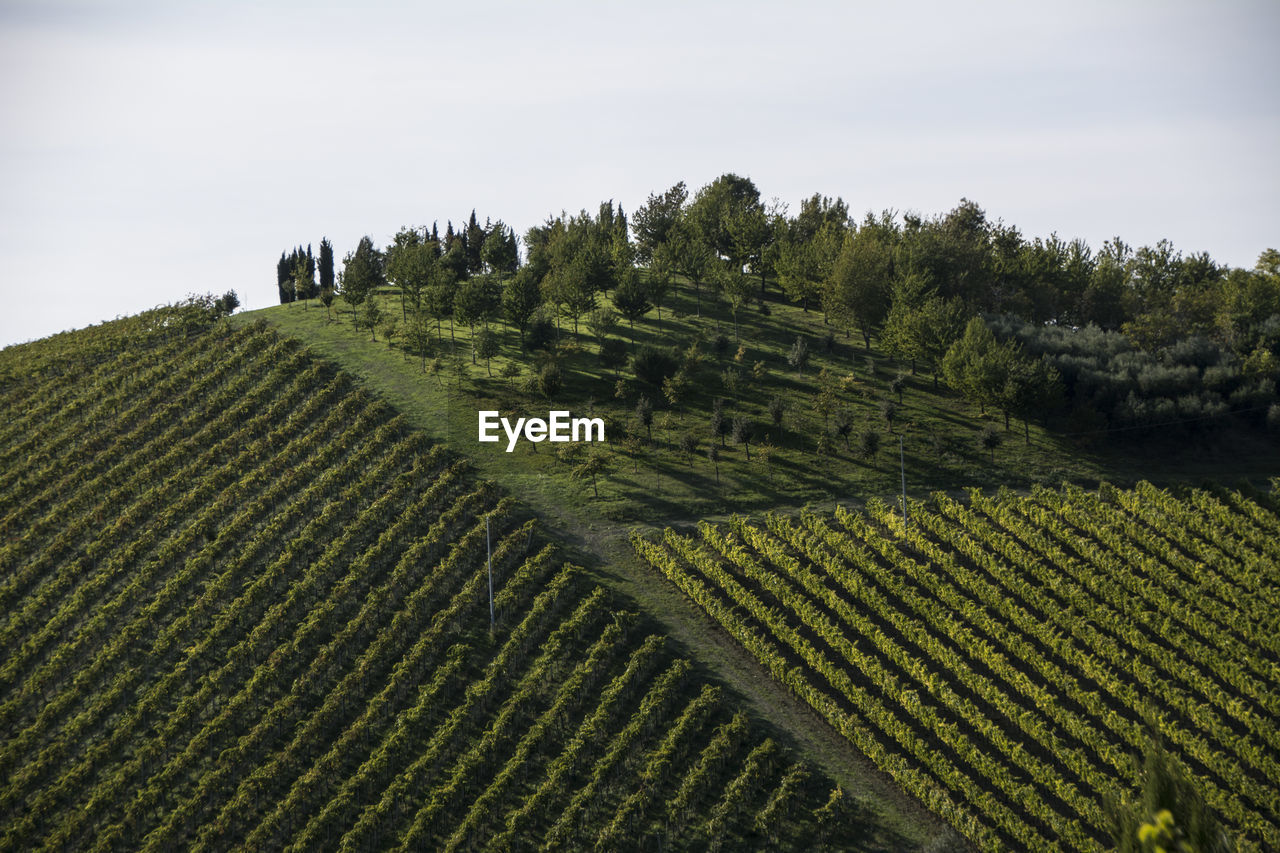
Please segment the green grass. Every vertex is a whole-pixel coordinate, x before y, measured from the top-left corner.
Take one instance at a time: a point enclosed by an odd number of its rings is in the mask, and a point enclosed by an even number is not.
[[[908,493],[917,494],[979,486],[1026,488],[1038,483],[1099,482],[1230,480],[1280,473],[1280,449],[1256,435],[1230,436],[1209,445],[1178,442],[1099,444],[1099,436],[1061,437],[1032,423],[1026,433],[1016,420],[1008,431],[999,413],[981,414],[929,376],[913,375],[873,345],[869,350],[823,323],[822,315],[771,298],[739,311],[737,341],[730,309],[704,289],[699,306],[690,287],[682,284],[659,316],[652,311],[632,327],[623,322],[614,333],[630,346],[697,347],[701,359],[692,381],[675,406],[623,368],[618,379],[598,363],[599,344],[581,322],[578,333],[563,319],[556,354],[564,376],[563,388],[551,401],[521,389],[552,353],[522,351],[516,331],[495,322],[502,350],[490,365],[472,361],[471,330],[445,326],[424,373],[422,361],[352,325],[350,308],[339,301],[330,316],[316,303],[278,306],[237,316],[238,322],[263,317],[353,373],[429,433],[475,461],[480,469],[555,518],[657,523],[773,508],[854,503],[900,491],[899,439]],[[606,418],[608,443],[603,451],[584,445],[520,444],[509,454],[505,442],[482,444],[477,441],[477,411],[495,408],[510,416],[544,416],[552,408]],[[716,396],[724,398],[726,416],[745,415],[756,423],[757,438],[748,449],[725,440],[717,472],[705,453],[713,441],[709,411]],[[584,452],[605,452],[610,466],[595,495],[589,482],[574,481],[570,474]],[[806,337],[812,356],[804,372],[791,368],[786,358],[798,335]],[[880,450],[869,459],[857,454],[858,436],[867,429],[880,433]],[[839,408],[853,415],[849,447],[832,429]],[[651,438],[634,413],[642,394],[654,407]],[[978,438],[989,423],[998,428],[1002,441],[992,454],[979,446]],[[832,407],[825,416],[814,407],[821,387],[832,387]],[[775,396],[786,406],[781,427],[774,426],[767,407]],[[379,297],[384,312],[400,316],[399,297],[389,292]],[[891,428],[881,416],[884,399],[899,405]],[[679,446],[682,435],[694,435],[698,449],[688,457]],[[900,402],[889,388],[894,376],[906,378]],[[502,369],[513,361],[521,373],[515,379],[502,379]],[[726,370],[740,375],[738,388],[725,387]],[[728,347],[718,353],[714,341],[727,336]],[[826,352],[822,340],[835,333],[834,347]],[[626,433],[641,438],[628,446]],[[829,446],[818,447],[825,431]]]

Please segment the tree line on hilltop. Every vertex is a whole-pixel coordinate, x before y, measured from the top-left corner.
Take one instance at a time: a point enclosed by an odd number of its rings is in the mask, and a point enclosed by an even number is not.
[[[654,310],[658,318],[677,286],[688,288],[700,315],[704,300],[718,300],[730,311],[736,338],[741,310],[783,297],[871,350],[872,342],[906,366],[941,380],[982,409],[989,406],[1025,419],[1058,417],[1068,431],[1088,433],[1181,424],[1184,429],[1208,429],[1233,412],[1236,420],[1280,427],[1275,391],[1280,353],[1280,251],[1264,250],[1253,269],[1228,268],[1203,253],[1184,255],[1167,241],[1135,249],[1116,237],[1095,250],[1079,239],[1027,237],[966,199],[944,215],[885,212],[854,218],[845,200],[814,194],[793,214],[779,201],[765,202],[751,179],[726,173],[691,195],[683,182],[649,197],[630,217],[610,200],[592,213],[560,214],[526,230],[521,239],[501,220],[480,225],[473,210],[465,228],[403,227],[386,248],[362,237],[335,279],[332,245],[325,239],[315,260],[309,246],[282,253],[277,269],[281,302],[318,298],[328,308],[341,297],[357,324],[375,333],[391,322],[371,294],[389,287],[399,296],[397,331],[406,350],[421,356],[459,324],[473,331],[473,361],[496,353],[490,322],[508,323],[525,349],[547,348],[569,326],[576,336],[584,319],[600,341],[602,366],[615,369],[629,360],[624,343],[603,333],[613,317],[631,324]]]

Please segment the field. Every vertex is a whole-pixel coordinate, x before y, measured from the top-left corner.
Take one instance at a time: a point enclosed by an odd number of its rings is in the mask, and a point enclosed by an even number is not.
[[[0,358],[5,421],[0,430],[0,517],[5,536],[0,558],[0,731],[0,849],[418,849],[647,848],[894,849],[904,844],[822,773],[771,734],[652,628],[654,623],[561,558],[520,505],[331,366],[261,325],[206,325],[197,315],[174,308],[8,350]]]
[[[1275,493],[1250,497],[1228,490],[1185,490],[1175,495],[1144,483],[1133,490],[1033,489],[1029,496],[973,490],[964,502],[942,494],[909,503],[905,525],[899,509],[873,499],[864,512],[804,513],[697,525],[696,535],[668,529],[658,540],[636,536],[634,547],[758,659],[777,681],[799,696],[902,785],[982,849],[1110,849],[1112,836],[1104,801],[1136,798],[1142,766],[1134,757],[1158,740],[1187,768],[1195,785],[1245,849],[1275,849],[1280,843],[1280,647],[1278,640],[1280,529]]]

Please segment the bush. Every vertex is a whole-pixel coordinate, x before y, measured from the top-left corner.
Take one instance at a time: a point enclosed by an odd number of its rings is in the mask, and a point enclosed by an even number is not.
[[[632,359],[632,371],[637,379],[655,387],[660,387],[665,379],[675,374],[678,367],[678,361],[672,354],[662,349],[646,345],[641,347]]]
[[[549,362],[538,372],[537,383],[539,392],[548,400],[552,399],[562,389],[563,377],[559,365],[554,362]]]
[[[530,350],[549,350],[554,342],[556,334],[554,325],[551,320],[545,317],[538,317],[530,323],[525,337],[526,347]]]

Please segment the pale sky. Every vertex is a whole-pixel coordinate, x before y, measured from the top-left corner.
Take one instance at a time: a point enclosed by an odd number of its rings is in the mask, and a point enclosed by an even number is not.
[[[1217,261],[1250,268],[1262,250],[1280,243],[1280,2],[720,3],[324,3],[0,0],[0,346],[27,340],[201,293],[235,289],[248,309],[276,302],[275,264],[282,250],[330,237],[339,259],[366,233],[384,246],[400,226],[464,221],[472,209],[523,230],[562,210],[576,211],[612,198],[629,211],[681,179],[694,191],[726,171],[744,175],[795,210],[814,191],[845,198],[854,213],[890,208],[933,215],[967,197],[1028,236],[1082,237],[1095,247],[1117,234],[1135,247],[1167,238],[1185,253],[1208,251]]]

